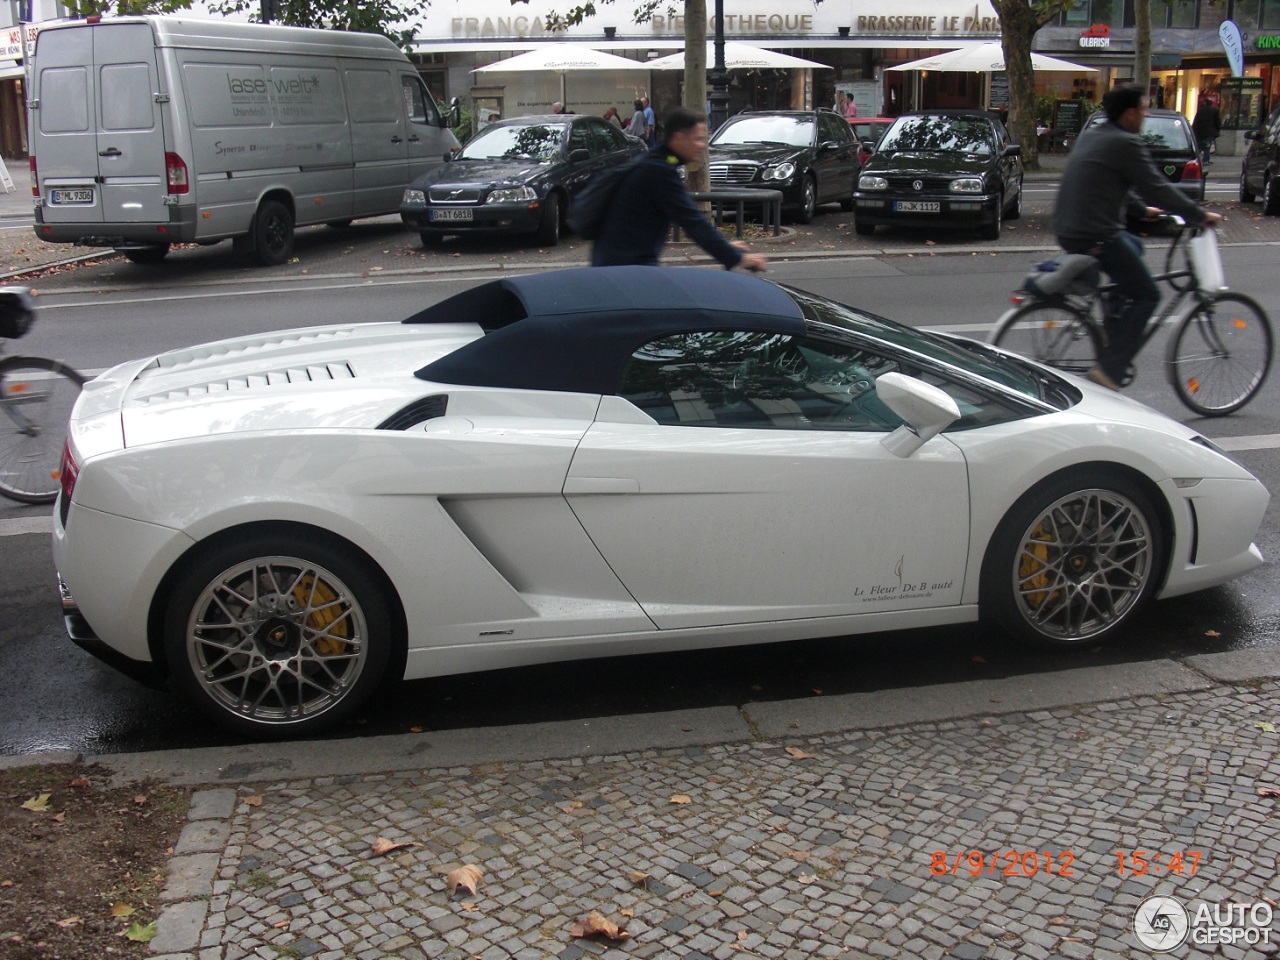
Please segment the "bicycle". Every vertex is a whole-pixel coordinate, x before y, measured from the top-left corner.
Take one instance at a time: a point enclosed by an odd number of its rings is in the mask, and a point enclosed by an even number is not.
[[[0,494],[20,502],[36,504],[54,502],[61,488],[60,473],[66,426],[85,377],[62,361],[30,356],[0,357],[0,482]],[[0,339],[16,339],[26,334],[34,322],[35,310],[27,289],[17,287],[0,287]]]
[[[1170,284],[1176,295],[1153,314],[1142,332],[1140,350],[1166,322],[1173,328],[1166,355],[1166,375],[1182,403],[1202,417],[1224,416],[1240,410],[1259,392],[1269,372],[1273,355],[1273,331],[1268,315],[1254,299],[1239,293],[1203,289],[1186,238],[1189,232],[1182,218],[1166,214],[1158,219],[1176,230],[1165,260],[1165,270],[1153,279]],[[1098,355],[1107,338],[1108,306],[1123,305],[1122,297],[1114,296],[1115,284],[1086,283],[1086,289],[1047,296],[1021,290],[1012,297],[1016,306],[1005,312],[994,325],[989,342],[1064,371],[1084,375],[1096,365]],[[1182,269],[1172,269],[1179,250],[1186,261]],[[1133,381],[1131,366],[1120,385]]]

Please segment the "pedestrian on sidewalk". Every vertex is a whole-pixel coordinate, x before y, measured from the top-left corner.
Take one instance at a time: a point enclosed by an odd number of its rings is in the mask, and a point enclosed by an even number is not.
[[[701,157],[706,149],[708,134],[706,116],[683,106],[672,109],[665,117],[665,138],[617,188],[593,248],[592,266],[656,265],[673,224],[680,227],[709,254],[729,269],[740,265],[751,271],[763,271],[768,261],[762,254],[749,252],[745,244],[730,244],[696,206],[680,174],[680,166]]]
[[[1208,96],[1201,98],[1197,112],[1192,122],[1192,131],[1196,138],[1201,160],[1201,167],[1206,168],[1210,165],[1212,152],[1221,131],[1221,121],[1220,112]]]

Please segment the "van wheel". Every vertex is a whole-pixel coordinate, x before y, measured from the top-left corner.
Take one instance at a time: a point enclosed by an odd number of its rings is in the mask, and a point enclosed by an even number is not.
[[[254,258],[260,265],[267,266],[279,265],[287,261],[292,253],[294,241],[294,220],[288,208],[277,201],[268,200],[261,204],[254,222],[253,233],[255,243]]]
[[[538,244],[544,246],[556,246],[559,242],[561,229],[560,214],[560,200],[558,194],[550,193],[543,202],[541,221],[536,236]]]
[[[150,247],[122,250],[128,260],[136,264],[152,265],[161,263],[167,255],[170,248],[170,244],[157,244]]]

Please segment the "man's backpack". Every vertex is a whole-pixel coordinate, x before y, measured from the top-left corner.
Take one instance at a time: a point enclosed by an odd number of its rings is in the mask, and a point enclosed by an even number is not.
[[[595,175],[586,186],[573,200],[567,218],[568,226],[583,239],[594,240],[599,237],[612,203],[625,179],[647,159],[647,155],[643,154],[628,162],[611,167]]]

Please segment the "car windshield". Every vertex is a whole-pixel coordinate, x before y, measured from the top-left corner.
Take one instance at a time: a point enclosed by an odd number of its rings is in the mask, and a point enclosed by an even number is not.
[[[971,345],[897,323],[781,284],[797,303],[806,319],[877,339],[910,351],[923,357],[1006,386],[1026,396],[1065,408],[1071,404],[1058,381],[1036,368],[975,344]]]
[[[810,145],[813,139],[814,123],[811,118],[784,116],[760,116],[737,119],[723,126],[711,140],[711,145],[738,145],[766,143],[801,147]]]
[[[489,126],[463,147],[457,159],[472,160],[522,160],[542,163],[551,161],[557,156],[565,135],[565,125],[534,124],[525,126]]]
[[[888,124],[882,123],[860,123],[854,122],[852,126],[856,139],[862,141],[871,140],[875,140],[884,134],[888,128]]]
[[[982,155],[990,155],[994,150],[991,123],[980,119],[925,115],[901,117],[897,120],[879,145],[880,151],[949,152]]]
[[[1176,117],[1154,117],[1148,116],[1144,121],[1139,133],[1140,137],[1149,147],[1160,150],[1184,152],[1194,152],[1188,136],[1188,128]]]

